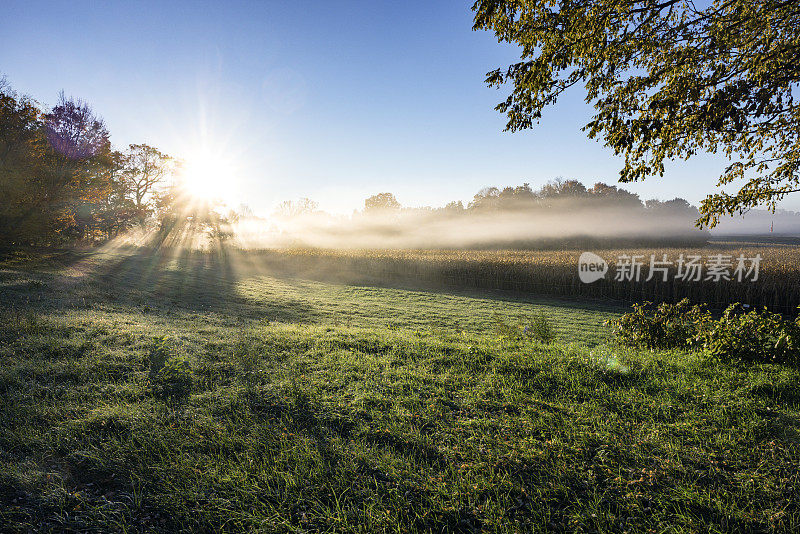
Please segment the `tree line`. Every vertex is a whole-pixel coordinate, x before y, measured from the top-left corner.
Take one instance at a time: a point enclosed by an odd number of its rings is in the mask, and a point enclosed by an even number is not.
[[[404,207],[392,192],[382,192],[365,198],[363,210],[355,215],[367,216],[376,215],[381,216],[411,212],[447,215],[481,215],[496,212],[520,213],[529,212],[545,212],[554,210],[617,209],[632,215],[645,214],[655,217],[664,216],[685,218],[687,229],[692,227],[694,221],[699,215],[699,209],[680,197],[664,201],[653,199],[642,201],[638,195],[618,187],[599,182],[588,188],[579,180],[558,178],[535,190],[527,183],[518,186],[486,187],[478,191],[470,202],[452,201],[441,207]],[[289,218],[320,213],[318,203],[308,198],[301,198],[295,201],[289,200],[281,202],[274,211],[274,215],[283,218]]]
[[[683,198],[642,201],[637,194],[600,182],[588,187],[576,180],[556,179],[535,190],[528,182],[518,186],[482,188],[469,202],[453,201],[439,207],[404,207],[391,192],[382,192],[366,198],[362,209],[349,216],[329,214],[319,209],[318,203],[307,198],[279,203],[271,220],[261,219],[260,235],[251,236],[251,242],[262,242],[263,246],[305,246],[329,248],[510,248],[523,249],[640,246],[675,246],[704,245],[709,239],[709,230],[696,228],[694,222],[699,215],[698,209]]]
[[[132,144],[122,151],[113,148],[107,126],[89,104],[61,93],[55,106],[47,110],[30,97],[17,94],[3,77],[0,81],[0,222],[0,247],[39,246],[93,243],[112,238],[136,225],[144,225],[161,211],[174,210],[175,194],[171,197],[159,188],[178,168],[180,161],[147,144]]]
[[[553,210],[611,209],[615,208],[635,214],[646,212],[653,216],[674,216],[686,218],[687,228],[691,227],[694,220],[699,214],[699,210],[682,197],[666,201],[651,199],[643,202],[638,195],[618,187],[599,182],[588,188],[582,182],[573,179],[567,180],[557,178],[534,191],[528,182],[519,186],[495,187],[485,187],[475,194],[472,201],[465,206],[462,201],[451,201],[441,208],[414,208],[419,210],[451,214],[482,214],[494,212],[529,212]],[[401,210],[402,206],[393,194],[384,192],[365,199],[364,214],[383,213]]]

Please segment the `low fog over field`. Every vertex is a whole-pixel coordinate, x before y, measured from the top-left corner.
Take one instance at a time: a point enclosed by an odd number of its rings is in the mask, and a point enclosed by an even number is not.
[[[249,214],[240,216],[234,230],[235,237],[243,247],[302,246],[333,248],[429,248],[581,246],[590,244],[671,243],[701,243],[708,239],[709,233],[693,226],[699,211],[679,197],[668,201],[649,200],[644,203],[637,195],[599,182],[589,189],[579,182],[559,180],[533,191],[528,184],[516,187],[482,189],[466,206],[461,202],[452,202],[441,208],[407,208],[400,205],[391,193],[383,193],[367,198],[363,209],[348,216],[336,216],[318,210],[316,203],[308,199],[282,202],[269,219]]]

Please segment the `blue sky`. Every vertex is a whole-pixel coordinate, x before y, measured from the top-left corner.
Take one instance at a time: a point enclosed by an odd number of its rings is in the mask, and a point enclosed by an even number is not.
[[[45,2],[5,0],[0,25],[0,70],[15,88],[46,104],[53,104],[60,90],[89,102],[104,117],[116,146],[145,142],[184,159],[212,153],[235,165],[235,177],[225,178],[226,190],[258,211],[267,211],[280,200],[309,196],[327,210],[345,213],[362,206],[365,196],[391,190],[404,205],[440,205],[450,200],[468,200],[480,187],[530,183],[537,187],[556,177],[575,178],[589,184],[599,181],[615,182],[620,162],[600,143],[586,139],[580,129],[591,113],[579,88],[548,110],[536,130],[513,134],[502,131],[505,121],[493,108],[506,92],[485,87],[484,73],[517,59],[515,48],[498,44],[491,34],[472,31],[471,2],[450,1],[360,2],[337,1],[303,2]],[[668,166],[666,177],[624,186],[646,198],[684,197],[695,203],[712,189],[725,161],[708,156]],[[783,206],[798,210],[800,202],[793,200]]]

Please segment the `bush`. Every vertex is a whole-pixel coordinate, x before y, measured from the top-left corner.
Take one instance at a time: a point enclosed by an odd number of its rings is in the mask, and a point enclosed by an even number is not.
[[[710,354],[722,359],[737,359],[745,361],[776,362],[797,361],[800,356],[800,317],[795,321],[786,320],[780,314],[772,313],[765,309],[746,312],[740,304],[734,304],[728,307],[719,319],[715,320],[703,306],[693,306],[685,299],[676,304],[661,304],[654,308],[648,303],[633,305],[634,311],[608,323],[617,339],[627,345],[655,349],[681,349],[700,348],[708,350]]]
[[[155,379],[159,371],[163,368],[173,349],[172,342],[168,336],[153,339],[154,344],[149,353],[149,377],[152,382]]]
[[[800,355],[800,318],[796,321],[785,320],[781,315],[764,310],[743,313],[737,304],[727,308],[720,319],[714,322],[709,329],[701,333],[700,338],[703,347],[709,350],[711,354],[721,358],[735,358],[746,361],[774,362],[779,363],[796,361]]]
[[[698,336],[712,319],[704,306],[691,306],[687,298],[675,304],[662,303],[653,308],[651,303],[647,302],[633,305],[634,312],[625,314],[617,320],[606,321],[606,324],[612,327],[614,335],[623,343],[628,345],[653,349],[690,348],[696,344]]]

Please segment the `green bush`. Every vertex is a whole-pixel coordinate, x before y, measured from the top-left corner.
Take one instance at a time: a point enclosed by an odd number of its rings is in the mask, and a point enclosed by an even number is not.
[[[153,338],[154,343],[150,350],[148,357],[149,369],[149,377],[152,382],[155,379],[159,371],[162,369],[173,350],[173,344],[168,335],[160,338]]]
[[[693,306],[685,299],[676,304],[661,304],[654,308],[648,303],[633,305],[634,311],[608,322],[618,340],[627,345],[655,349],[683,349],[700,348],[721,359],[737,359],[745,361],[776,362],[786,362],[797,361],[800,356],[800,317],[795,321],[785,319],[780,314],[772,313],[765,309],[746,312],[740,304],[734,304],[728,307],[719,319],[715,320],[703,306]]]
[[[781,315],[764,310],[743,313],[737,304],[727,308],[720,319],[710,324],[708,329],[701,333],[700,340],[703,347],[709,350],[711,354],[721,358],[734,358],[746,361],[777,362],[775,363],[796,361],[800,355],[800,318],[796,321],[785,320]]]
[[[523,329],[523,334],[545,343],[550,343],[556,340],[556,333],[548,317],[543,314],[534,314],[528,319],[527,324],[524,324]]]
[[[696,344],[698,335],[705,329],[707,324],[712,320],[710,315],[703,306],[691,306],[687,298],[675,304],[662,303],[655,307],[649,302],[633,305],[634,311],[626,314],[616,320],[607,321],[606,324],[612,327],[614,335],[623,343],[628,345],[653,349],[690,348]]]

